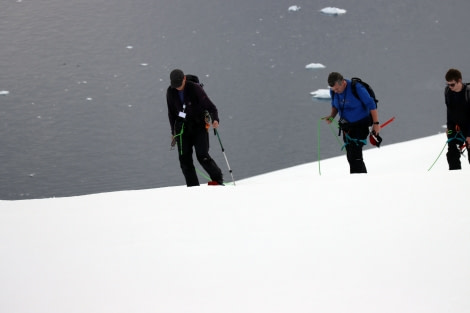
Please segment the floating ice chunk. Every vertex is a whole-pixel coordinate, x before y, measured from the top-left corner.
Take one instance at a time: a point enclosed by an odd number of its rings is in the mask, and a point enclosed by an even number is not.
[[[148,66],[148,63],[141,63],[140,65],[145,67]]]
[[[310,93],[311,94],[313,98],[320,99],[331,99],[330,93],[330,89],[319,89]]]
[[[133,49],[133,46],[130,46],[130,45],[125,48],[129,49]]]
[[[305,66],[306,69],[318,69],[325,68],[325,66],[323,64],[319,63],[311,63]]]
[[[301,8],[302,7],[295,5],[293,5],[289,7],[288,10],[288,11],[293,12],[299,11]]]
[[[0,95],[8,95],[9,93],[9,91],[0,91]]]
[[[90,97],[89,97],[85,99],[88,101],[92,101],[94,99]]]
[[[343,9],[341,9],[334,7],[326,7],[319,11],[322,13],[328,15],[338,16],[339,15],[345,14],[347,11]]]

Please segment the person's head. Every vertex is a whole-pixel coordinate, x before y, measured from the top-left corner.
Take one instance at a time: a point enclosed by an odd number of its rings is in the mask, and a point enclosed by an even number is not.
[[[461,91],[462,87],[463,87],[462,80],[462,75],[460,71],[456,69],[452,68],[447,71],[445,77],[447,84],[447,86],[452,90],[457,92]]]
[[[341,74],[337,72],[331,72],[328,77],[328,86],[329,84],[331,90],[336,93],[342,93],[346,87],[346,82]]]
[[[170,86],[178,90],[183,90],[184,88],[185,80],[185,76],[182,70],[178,69],[174,69],[170,74]]]

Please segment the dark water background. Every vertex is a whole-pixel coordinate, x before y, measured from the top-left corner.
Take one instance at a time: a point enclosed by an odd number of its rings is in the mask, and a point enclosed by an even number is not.
[[[176,67],[200,76],[207,92],[219,109],[221,121],[220,134],[235,178],[239,179],[317,160],[317,120],[330,112],[329,103],[313,101],[309,92],[326,87],[328,72],[340,70],[346,77],[359,76],[372,84],[378,96],[381,122],[395,115],[397,120],[381,133],[386,145],[442,132],[445,119],[443,100],[444,74],[450,66],[461,69],[466,79],[470,74],[468,35],[470,0],[397,0],[288,1],[206,0],[34,0],[0,0],[0,91],[9,91],[8,95],[0,96],[0,199],[21,199],[68,196],[111,191],[161,187],[184,184],[175,151],[169,151],[170,130],[167,118],[165,97],[169,72]],[[321,159],[343,154],[326,126],[322,124]],[[211,153],[230,180],[226,164],[216,138],[212,136]],[[318,12],[328,5],[348,10],[345,15],[333,17]],[[318,70],[304,69],[308,63],[323,63],[327,68]],[[290,5],[301,6],[300,12],[288,12]],[[429,148],[438,153],[441,147]]]

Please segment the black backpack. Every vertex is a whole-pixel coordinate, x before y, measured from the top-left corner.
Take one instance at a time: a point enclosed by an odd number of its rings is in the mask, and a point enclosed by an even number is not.
[[[197,75],[187,74],[186,75],[186,80],[199,85],[202,89],[204,86],[204,84],[200,82],[200,81]],[[210,129],[209,128],[209,124],[211,120],[211,117],[208,111],[206,111],[208,110],[204,111],[204,118],[206,125],[206,130]],[[215,134],[215,129],[214,132]]]
[[[356,77],[352,77],[354,78],[351,78],[351,82],[352,92],[355,97],[359,100],[360,100],[363,105],[365,106],[364,102],[362,100],[359,96],[357,92],[357,86],[356,88],[357,83],[359,83],[363,86],[364,86],[367,91],[372,99],[373,99],[376,105],[376,109],[377,108],[377,104],[379,101],[376,97],[375,93],[371,86],[367,83],[362,80],[362,79]]]
[[[202,87],[204,86],[204,84],[200,82],[198,76],[190,74],[186,74],[185,77],[186,75],[186,80],[197,84]]]

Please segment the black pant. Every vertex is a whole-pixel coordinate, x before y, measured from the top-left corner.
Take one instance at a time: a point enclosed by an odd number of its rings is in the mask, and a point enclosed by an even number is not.
[[[176,137],[178,149],[180,165],[188,187],[193,186],[199,186],[199,182],[193,162],[193,146],[195,150],[197,159],[206,172],[207,172],[212,180],[223,184],[223,176],[220,169],[208,153],[209,149],[209,135],[203,123],[203,125],[197,125],[193,126],[183,125],[183,130],[181,133],[181,128],[176,129],[179,136]]]
[[[460,170],[461,168],[460,155],[461,157],[460,146],[464,144],[465,143],[459,140],[455,139],[448,142],[448,150],[447,154],[446,154],[449,167],[449,170]],[[467,149],[468,159],[469,157],[469,164],[470,162],[470,154]]]
[[[353,126],[348,129],[347,132],[343,131],[343,139],[345,143],[345,147],[347,152],[347,159],[349,163],[350,169],[350,174],[359,173],[367,173],[367,169],[363,160],[363,154],[362,150],[368,135],[369,135],[369,129],[366,123],[361,125]]]

